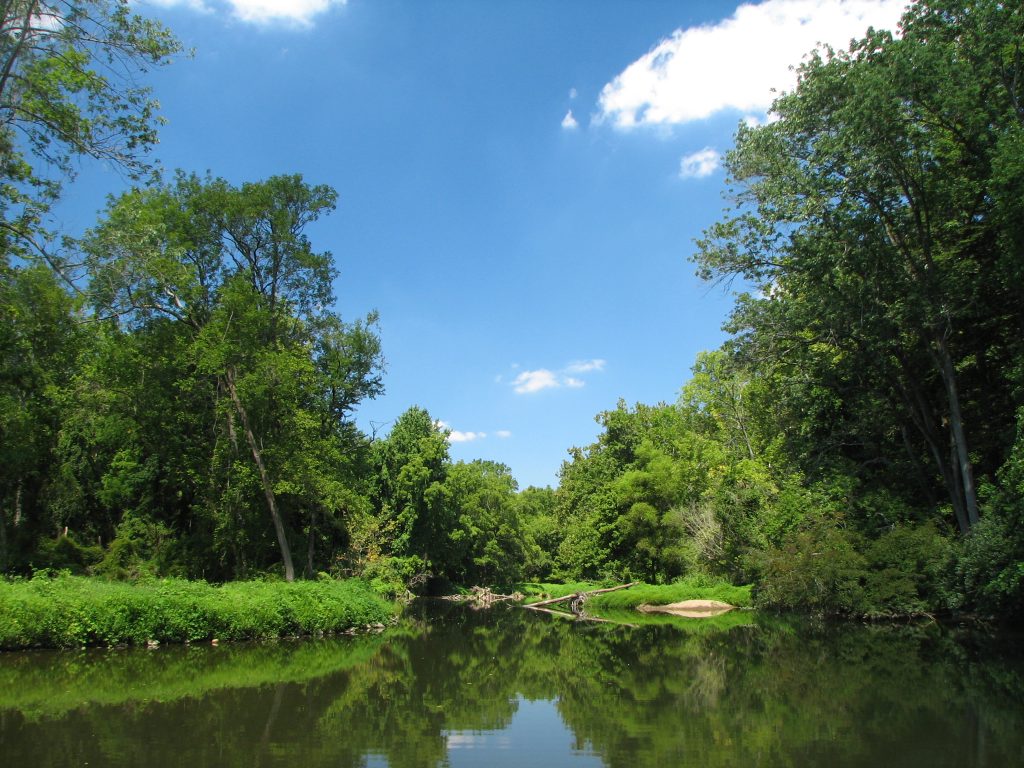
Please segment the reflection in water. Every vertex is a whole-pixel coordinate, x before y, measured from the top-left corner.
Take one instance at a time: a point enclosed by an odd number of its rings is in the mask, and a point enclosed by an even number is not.
[[[0,655],[0,741],[5,765],[369,766],[489,766],[702,766],[995,766],[1024,764],[1024,733],[1020,732],[1024,683],[1020,646],[1008,637],[955,636],[937,627],[803,626],[742,616],[718,625],[655,622],[634,627],[579,623],[517,609],[477,612],[446,606],[420,606],[397,628],[380,636],[270,645]]]

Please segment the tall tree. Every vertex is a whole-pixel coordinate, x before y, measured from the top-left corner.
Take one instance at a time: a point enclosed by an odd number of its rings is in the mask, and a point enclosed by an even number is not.
[[[166,63],[182,46],[165,27],[134,12],[128,0],[4,0],[0,5],[0,254],[16,251],[48,255],[43,219],[65,180],[73,175],[75,157],[87,156],[111,162],[136,178],[148,168],[143,155],[156,141],[157,105],[148,88],[137,85],[137,74]]]
[[[1004,436],[1012,426],[1015,398],[1005,373],[1020,356],[1020,286],[1008,279],[996,199],[1006,160],[1000,148],[1020,130],[1021,59],[1024,13],[1019,5],[982,0],[964,4],[941,1],[912,5],[903,20],[901,37],[873,30],[846,51],[820,50],[801,66],[796,90],[779,98],[772,108],[779,120],[758,128],[741,128],[727,165],[735,182],[736,213],[710,229],[699,245],[699,269],[706,278],[739,275],[757,287],[761,297],[746,299],[734,316],[733,326],[746,340],[746,349],[803,367],[799,373],[837,396],[834,417],[852,430],[866,465],[887,458],[869,444],[895,441],[879,436],[889,425],[876,424],[873,436],[866,413],[895,412],[917,439],[911,464],[940,478],[962,531],[978,521],[977,469],[990,476],[1005,456]],[[806,364],[816,357],[830,365],[812,370]]]
[[[289,538],[289,509],[282,508],[282,496],[287,500],[293,525],[303,516],[312,542],[318,511],[333,515],[341,498],[329,480],[351,410],[360,399],[380,392],[380,346],[373,328],[375,318],[349,326],[334,313],[331,285],[335,272],[330,253],[314,251],[303,229],[333,208],[336,195],[329,187],[308,185],[298,176],[281,176],[235,188],[221,180],[179,175],[174,183],[128,193],[112,204],[105,221],[85,240],[97,311],[109,313],[129,327],[146,327],[157,320],[169,320],[188,330],[194,375],[210,380],[227,457],[242,444],[248,453],[273,529],[287,580],[294,579],[295,570]]]

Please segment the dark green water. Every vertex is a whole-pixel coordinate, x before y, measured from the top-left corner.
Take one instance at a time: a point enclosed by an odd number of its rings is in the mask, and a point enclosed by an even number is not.
[[[702,766],[1024,766],[1024,665],[1017,637],[952,632],[936,627],[803,626],[739,614],[713,624],[660,622],[636,627],[574,622],[518,609],[484,612],[432,609],[379,636],[261,645],[0,655],[0,764],[7,766],[440,766]]]

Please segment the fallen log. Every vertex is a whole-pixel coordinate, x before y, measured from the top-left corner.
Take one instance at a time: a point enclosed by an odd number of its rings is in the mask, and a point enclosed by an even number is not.
[[[599,589],[572,593],[564,596],[544,600],[529,604],[523,606],[532,609],[538,609],[542,607],[562,602],[569,601],[573,609],[573,613],[582,613],[582,605],[585,600],[594,595],[606,593],[629,588],[640,582],[630,582],[630,583],[613,587]]]

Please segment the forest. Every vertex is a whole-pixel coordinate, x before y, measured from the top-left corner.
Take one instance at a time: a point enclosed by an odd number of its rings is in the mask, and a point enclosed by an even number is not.
[[[693,266],[705,281],[737,291],[725,345],[680,363],[679,397],[659,404],[608,403],[594,444],[570,448],[557,488],[518,488],[510,467],[490,461],[451,461],[447,429],[422,407],[410,406],[384,435],[367,435],[355,425],[356,409],[386,386],[378,316],[346,317],[334,300],[334,256],[307,235],[310,225],[335,210],[336,190],[289,174],[234,185],[214,174],[156,173],[150,158],[159,128],[154,94],[137,83],[139,74],[186,54],[174,34],[121,0],[5,1],[0,42],[0,571],[12,579],[61,570],[118,580],[170,577],[221,582],[265,578],[359,577],[387,596],[465,585],[511,585],[525,581],[669,582],[696,574],[752,585],[758,606],[852,616],[971,613],[1015,621],[1024,613],[1024,6],[992,0],[925,0],[909,6],[898,35],[871,29],[844,50],[819,49],[799,65],[799,85],[778,97],[766,124],[739,126],[726,165],[730,181],[722,216],[698,242]],[[118,165],[134,181],[81,236],[55,229],[50,212],[72,182],[77,164],[89,158]]]

